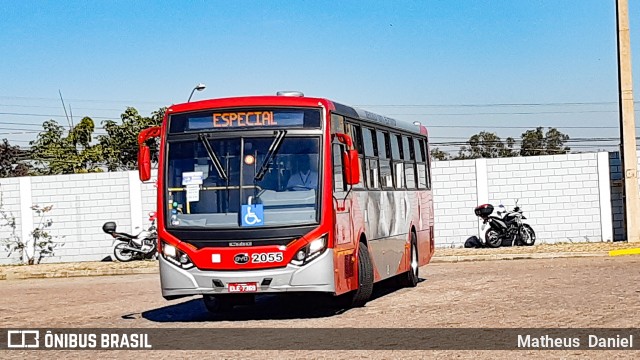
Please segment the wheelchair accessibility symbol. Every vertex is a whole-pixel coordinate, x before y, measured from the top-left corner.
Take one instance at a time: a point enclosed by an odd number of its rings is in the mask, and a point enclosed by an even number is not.
[[[241,214],[241,226],[260,226],[264,225],[264,210],[262,204],[258,204],[254,205],[251,204],[247,205],[242,205]]]

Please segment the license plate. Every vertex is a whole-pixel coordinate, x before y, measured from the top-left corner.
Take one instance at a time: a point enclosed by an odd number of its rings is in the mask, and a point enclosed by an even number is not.
[[[257,290],[257,283],[229,283],[228,285],[228,289],[229,293],[256,292]]]

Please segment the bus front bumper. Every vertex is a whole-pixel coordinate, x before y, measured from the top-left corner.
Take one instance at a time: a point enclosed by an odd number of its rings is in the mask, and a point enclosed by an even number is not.
[[[283,268],[254,270],[220,271],[212,270],[200,270],[195,267],[187,270],[179,268],[165,260],[161,255],[159,259],[159,265],[162,293],[163,297],[170,299],[186,296],[206,294],[213,295],[229,293],[228,284],[233,283],[257,283],[257,289],[255,294],[268,293],[303,292],[320,292],[335,293],[334,272],[334,255],[332,249],[327,249],[323,254],[306,265],[298,266],[289,264]]]

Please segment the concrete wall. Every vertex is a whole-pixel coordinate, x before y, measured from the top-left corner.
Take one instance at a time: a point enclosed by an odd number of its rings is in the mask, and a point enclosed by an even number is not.
[[[440,247],[461,246],[468,237],[485,235],[479,228],[480,221],[473,213],[474,206],[488,202],[495,206],[502,204],[509,209],[514,206],[516,200],[536,232],[538,243],[611,241],[613,237],[611,221],[611,205],[609,155],[605,153],[587,153],[550,156],[448,161],[433,162],[433,180],[435,211],[435,242]]]
[[[53,208],[47,217],[52,219],[54,225],[51,229],[50,235],[62,237],[63,246],[56,250],[55,256],[47,258],[46,262],[100,260],[109,254],[111,242],[101,229],[104,222],[109,221],[114,221],[124,229],[130,229],[131,223],[131,215],[129,203],[129,185],[127,173],[114,172],[82,175],[69,175],[34,177],[31,178],[32,203],[44,206],[51,204]],[[40,219],[33,213],[33,220],[36,227]]]
[[[0,190],[2,198],[2,208],[6,216],[15,218],[15,233],[19,238],[22,234],[22,229],[23,223],[21,214],[20,183],[20,178],[0,178]],[[6,221],[0,216],[0,264],[19,262],[22,255],[19,253],[13,253],[10,257],[5,248],[2,239],[5,239],[11,236],[12,230],[9,226],[6,226]],[[9,218],[7,221],[11,221]]]
[[[436,223],[434,236],[437,245],[464,243],[465,239],[472,235],[477,234],[477,219],[473,210],[478,204],[476,169],[476,160],[462,160],[458,161],[432,161],[432,180],[435,222]]]
[[[0,184],[4,199],[4,208],[14,214],[18,219],[19,235],[27,234],[44,219],[51,219],[54,223],[48,231],[61,245],[55,251],[54,256],[45,258],[42,262],[100,261],[111,256],[113,239],[102,231],[102,225],[108,221],[116,221],[119,231],[136,233],[148,225],[148,212],[155,208],[155,201],[154,184],[140,184],[137,172],[112,172],[102,173],[0,179]],[[32,205],[46,206],[53,205],[53,209],[43,218],[30,209]],[[20,260],[19,256],[7,257],[7,253],[0,249],[0,264],[16,263]],[[0,228],[0,238],[5,237],[8,230],[7,226]],[[146,195],[146,201],[142,202],[142,194]]]
[[[620,177],[619,170],[620,164],[616,153],[587,153],[552,156],[446,161],[434,161],[432,166],[435,215],[435,240],[438,247],[462,246],[469,236],[484,236],[480,229],[480,221],[472,211],[478,204],[491,203],[497,206],[501,203],[510,209],[517,200],[538,236],[538,243],[605,241],[623,238],[621,194],[616,182]],[[119,231],[135,233],[148,226],[148,213],[155,210],[157,189],[154,183],[140,184],[137,172],[85,174],[0,179],[5,208],[17,217],[17,235],[28,234],[40,220],[30,208],[34,203],[42,206],[53,205],[53,209],[47,216],[54,221],[50,233],[61,238],[63,246],[57,249],[54,257],[46,258],[43,262],[98,261],[111,256],[112,238],[102,232],[102,224],[107,221],[117,221]],[[9,257],[0,247],[0,264],[14,263],[20,260],[19,253]],[[0,238],[6,237],[8,228],[0,228]]]

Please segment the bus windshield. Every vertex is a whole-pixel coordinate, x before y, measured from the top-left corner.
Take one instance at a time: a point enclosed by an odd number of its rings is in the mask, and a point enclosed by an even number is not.
[[[286,131],[276,131],[272,137],[242,137],[212,138],[202,133],[189,140],[169,140],[167,148],[167,195],[166,210],[168,227],[201,227],[234,228],[257,226],[280,226],[303,225],[317,223],[319,204],[318,199],[319,137],[296,137],[286,135]]]

